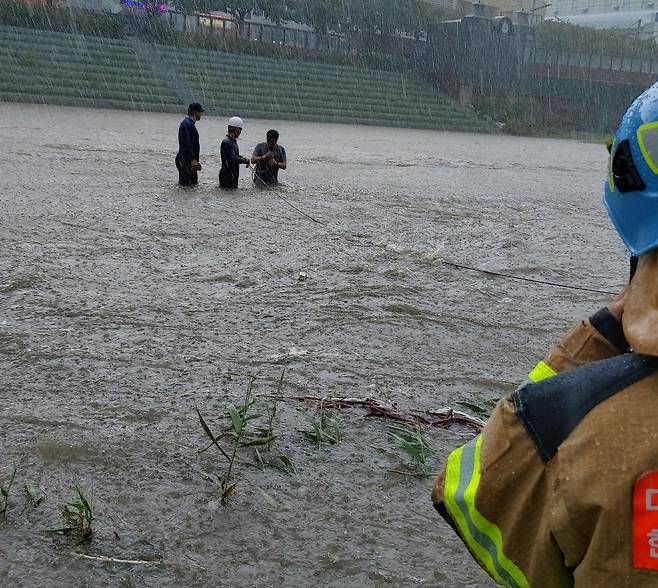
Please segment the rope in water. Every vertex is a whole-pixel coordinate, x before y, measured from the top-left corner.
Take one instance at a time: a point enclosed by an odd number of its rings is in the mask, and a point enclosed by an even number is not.
[[[280,199],[289,206],[301,214],[305,217],[316,223],[321,225],[326,226],[326,223],[315,218],[300,209],[291,203],[285,198],[276,190],[262,179],[255,169],[251,165],[247,165],[252,172],[252,176],[258,178],[263,185],[265,187],[276,195]]]
[[[570,285],[544,280],[517,276],[510,274],[477,268],[456,263],[442,260],[443,264],[460,269],[482,273],[488,275],[521,281],[543,284],[561,288],[577,290],[608,295],[614,295],[618,292],[614,292],[585,287]]]
[[[441,260],[442,264],[459,269],[477,272],[487,275],[509,279],[552,286],[555,287],[608,295],[615,295],[617,292],[579,286],[569,285],[551,281],[525,277],[473,267],[458,263]],[[252,176],[257,178],[263,185],[289,206],[307,218],[316,223],[326,227],[326,223],[317,219],[306,213],[291,203],[264,181],[253,167],[249,164],[248,168],[252,171]],[[361,237],[364,235],[357,235]]]

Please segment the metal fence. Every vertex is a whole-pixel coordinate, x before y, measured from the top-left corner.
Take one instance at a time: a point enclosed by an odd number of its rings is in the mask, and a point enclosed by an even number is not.
[[[323,34],[308,30],[303,30],[282,26],[256,23],[248,21],[238,23],[238,21],[200,15],[186,15],[170,12],[163,16],[176,31],[201,34],[228,40],[240,40],[275,44],[281,46],[340,53],[349,53],[353,52],[352,42],[348,37],[332,34]]]

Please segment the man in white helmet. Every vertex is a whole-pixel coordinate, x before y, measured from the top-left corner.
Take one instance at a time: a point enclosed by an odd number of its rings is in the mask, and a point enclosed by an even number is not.
[[[219,179],[220,187],[226,189],[234,189],[238,187],[239,173],[239,165],[244,164],[248,166],[251,161],[247,158],[240,156],[237,140],[241,133],[243,125],[243,121],[240,117],[234,116],[228,120],[228,132],[221,144],[220,151],[222,165],[219,174]]]

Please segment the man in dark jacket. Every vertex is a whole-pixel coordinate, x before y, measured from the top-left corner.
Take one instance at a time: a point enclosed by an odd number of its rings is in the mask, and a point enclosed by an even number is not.
[[[199,161],[200,152],[199,135],[194,123],[200,120],[201,114],[204,110],[200,103],[191,103],[188,108],[188,115],[180,124],[178,133],[179,149],[175,160],[176,166],[179,172],[179,185],[184,186],[191,186],[198,184],[198,173],[201,169],[201,165]]]
[[[221,160],[222,166],[219,173],[219,182],[221,188],[230,189],[234,189],[238,187],[239,173],[239,165],[244,164],[248,166],[251,161],[247,158],[240,156],[237,139],[240,135],[242,130],[243,122],[240,117],[235,116],[228,119],[228,132],[221,144],[220,149]]]

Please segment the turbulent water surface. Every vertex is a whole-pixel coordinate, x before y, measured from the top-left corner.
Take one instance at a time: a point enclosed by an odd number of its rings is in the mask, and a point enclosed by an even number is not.
[[[491,586],[430,504],[431,478],[405,476],[390,470],[419,470],[387,437],[387,422],[350,407],[338,413],[343,443],[318,447],[303,436],[315,405],[292,400],[278,403],[272,448],[262,450],[264,469],[256,467],[252,449],[241,449],[235,470],[236,488],[228,506],[220,506],[217,477],[226,473],[225,461],[215,448],[199,453],[206,443],[196,407],[218,433],[225,403],[239,403],[252,376],[259,394],[273,393],[285,367],[283,397],[342,395],[394,403],[402,411],[438,409],[464,402],[480,404],[510,392],[565,327],[606,303],[606,295],[502,278],[449,266],[447,261],[528,278],[605,290],[618,290],[627,271],[624,253],[599,202],[607,155],[604,146],[567,141],[408,130],[248,120],[239,145],[249,152],[271,126],[279,129],[290,167],[279,175],[285,184],[279,193],[257,190],[243,167],[239,190],[228,194],[217,187],[218,149],[225,130],[223,119],[206,117],[199,123],[204,171],[197,189],[178,189],[174,160],[179,117],[169,115],[0,104],[0,136],[3,146],[0,183],[0,481],[17,469],[5,521],[0,521],[0,586]],[[74,499],[76,483],[83,489],[95,515],[93,541],[83,545],[45,532],[62,526],[61,505]],[[472,436],[466,428],[428,430],[433,450],[427,469],[434,471],[453,446]],[[24,504],[23,483],[44,488],[48,498],[35,509]],[[283,453],[294,462],[296,475],[278,468]],[[324,224],[314,223],[286,204],[280,196]]]

